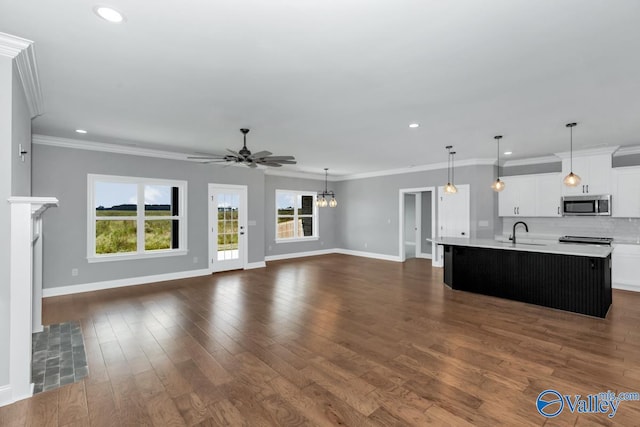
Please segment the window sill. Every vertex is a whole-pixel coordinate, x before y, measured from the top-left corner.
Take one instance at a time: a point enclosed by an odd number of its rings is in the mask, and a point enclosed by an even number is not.
[[[88,263],[94,263],[118,261],[133,260],[167,257],[172,256],[183,256],[188,254],[188,250],[167,250],[165,251],[156,251],[144,253],[124,254],[105,255],[97,256],[91,256],[87,257]]]
[[[276,244],[283,243],[303,242],[310,241],[315,241],[319,240],[319,237],[306,237],[304,238],[281,239],[276,239],[275,242]]]

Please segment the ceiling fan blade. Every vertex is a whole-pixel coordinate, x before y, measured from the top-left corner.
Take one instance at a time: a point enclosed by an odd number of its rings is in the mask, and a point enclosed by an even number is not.
[[[280,163],[272,162],[260,162],[259,164],[270,167],[281,167],[282,165]]]
[[[259,151],[261,152],[251,154],[249,157],[253,159],[262,158],[264,158],[270,156],[272,153],[268,151]]]
[[[252,162],[250,163],[246,163],[248,167],[252,168],[256,168],[258,167],[256,163]]]
[[[219,156],[212,155],[208,156],[188,156],[187,159],[220,159],[224,160],[225,158],[225,156]]]
[[[239,153],[229,149],[226,150],[231,153],[235,156],[238,157],[242,157]]]
[[[272,162],[274,162],[282,164],[296,164],[298,163],[294,160],[277,160]],[[267,161],[271,162],[273,161],[270,159],[267,159]]]
[[[271,161],[271,160],[275,161],[288,160],[295,160],[295,157],[293,156],[270,156],[265,159]]]

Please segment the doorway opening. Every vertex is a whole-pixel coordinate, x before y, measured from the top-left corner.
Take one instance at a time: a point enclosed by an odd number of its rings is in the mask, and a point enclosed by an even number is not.
[[[421,188],[399,189],[399,253],[400,261],[403,262],[409,258],[420,258],[433,259],[433,255],[435,251],[435,245],[427,240],[436,234],[436,222],[435,199],[436,195],[434,187],[423,187]]]

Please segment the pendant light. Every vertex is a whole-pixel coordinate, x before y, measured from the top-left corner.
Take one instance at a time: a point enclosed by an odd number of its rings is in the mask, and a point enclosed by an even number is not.
[[[452,152],[451,149],[454,147],[449,145],[445,147],[448,151],[448,164],[447,168],[448,176],[447,183],[444,188],[445,193],[449,194],[453,194],[457,193],[457,189],[454,184],[454,161],[453,159],[456,152]]]
[[[573,128],[578,124],[576,123],[569,123],[565,125],[570,129],[570,173],[564,178],[563,182],[566,186],[571,187],[575,187],[580,184],[581,178],[577,175],[573,173],[572,166],[572,132]]]
[[[505,184],[504,182],[500,180],[500,162],[499,158],[500,148],[500,139],[502,139],[502,135],[498,135],[493,138],[496,140],[497,144],[497,178],[490,187],[496,192],[500,192],[505,189]]]
[[[318,194],[317,199],[316,205],[319,207],[325,207],[329,206],[329,207],[333,208],[337,207],[337,201],[335,197],[335,193],[331,190],[330,192],[327,188],[328,168],[324,168],[325,174],[325,186],[324,191]],[[331,200],[327,202],[327,196],[331,196]]]

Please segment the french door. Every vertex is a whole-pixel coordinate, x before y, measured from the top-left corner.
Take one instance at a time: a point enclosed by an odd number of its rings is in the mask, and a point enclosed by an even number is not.
[[[218,272],[245,268],[247,263],[247,187],[241,185],[209,184],[209,263],[211,272]]]

